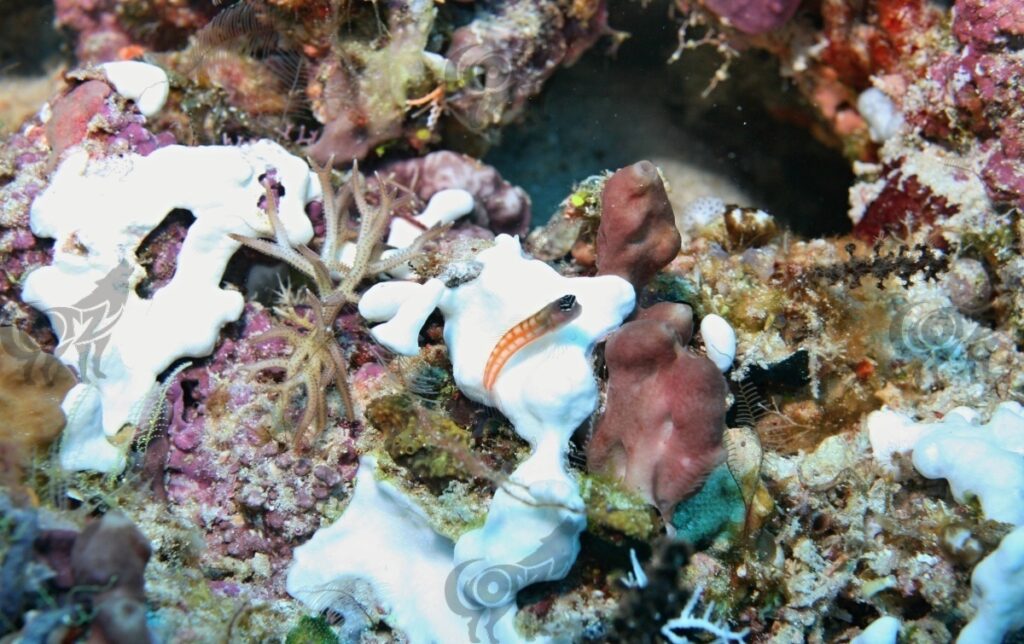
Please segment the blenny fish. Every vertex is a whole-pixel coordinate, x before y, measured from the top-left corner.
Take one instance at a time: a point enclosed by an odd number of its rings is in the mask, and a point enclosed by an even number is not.
[[[502,336],[496,344],[489,357],[485,367],[483,382],[485,389],[491,391],[502,368],[513,355],[528,344],[564,326],[577,318],[582,313],[582,308],[573,294],[567,294],[553,301],[529,317],[515,325]]]

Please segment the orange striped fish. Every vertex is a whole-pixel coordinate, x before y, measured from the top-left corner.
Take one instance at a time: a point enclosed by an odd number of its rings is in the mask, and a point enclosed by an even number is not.
[[[573,294],[567,294],[550,303],[536,313],[514,326],[502,336],[492,351],[485,366],[483,382],[485,389],[491,391],[500,372],[509,359],[522,348],[535,340],[564,326],[578,317],[583,309]]]

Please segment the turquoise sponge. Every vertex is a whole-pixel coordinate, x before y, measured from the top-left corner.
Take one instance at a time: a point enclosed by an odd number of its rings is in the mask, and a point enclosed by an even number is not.
[[[676,537],[696,545],[712,540],[722,532],[731,527],[738,530],[743,524],[745,509],[741,492],[725,463],[713,469],[701,490],[695,495],[679,503],[673,513],[672,524],[677,530]]]

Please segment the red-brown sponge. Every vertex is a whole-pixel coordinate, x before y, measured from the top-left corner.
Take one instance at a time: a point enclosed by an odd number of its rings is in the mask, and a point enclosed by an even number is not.
[[[648,161],[641,161],[614,173],[606,182],[602,198],[602,213],[597,238],[597,262],[599,275],[617,275],[629,281],[638,289],[644,285],[662,268],[674,259],[680,250],[681,238],[675,224],[674,214],[660,176],[654,164]]]
[[[588,469],[620,479],[658,508],[663,517],[670,518],[677,503],[696,491],[705,477],[723,459],[722,439],[725,423],[727,387],[722,374],[709,359],[687,347],[693,328],[692,312],[687,305],[665,302],[640,311],[637,319],[626,324],[608,339],[605,354],[609,375],[606,410],[598,422],[587,449]]]

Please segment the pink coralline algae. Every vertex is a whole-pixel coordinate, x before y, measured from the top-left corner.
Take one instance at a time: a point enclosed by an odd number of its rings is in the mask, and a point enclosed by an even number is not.
[[[91,78],[79,83],[69,78],[70,90],[52,101],[50,118],[45,125],[46,138],[53,158],[57,160],[64,151],[76,145],[85,143],[96,156],[105,156],[125,152],[134,152],[145,156],[158,148],[175,142],[173,135],[169,133],[154,134],[147,129],[145,118],[125,100],[115,93],[105,80]]]
[[[1012,38],[1024,36],[1024,6],[1016,0],[961,0],[956,3],[953,24],[953,33],[961,43],[982,50],[995,46],[1001,47],[1009,44]]]
[[[1024,208],[1024,155],[1020,154],[1020,142],[1015,142],[1010,146],[1006,146],[1001,143],[993,152],[985,166],[982,175],[991,194],[996,200],[1014,204],[1018,208]],[[1011,153],[1007,154],[1007,147]]]
[[[821,56],[834,72],[831,76],[857,92],[873,83],[891,98],[914,135],[961,152],[947,164],[954,181],[980,178],[989,198],[997,204],[1024,208],[1024,92],[1020,84],[1024,68],[1015,44],[1024,34],[1024,12],[1017,2],[1003,1],[959,0],[952,11],[951,31],[956,40],[939,42],[921,37],[915,25],[939,25],[935,7],[922,6],[917,0],[886,0],[861,16],[845,3],[827,2],[822,5],[828,47]],[[908,162],[904,152],[871,148],[856,155],[877,160],[876,154],[883,154],[881,175],[855,226],[854,233],[865,240],[876,240],[888,233],[903,234],[925,224],[937,223],[964,210],[952,193],[934,194],[934,178],[919,177],[920,166]],[[825,88],[830,82],[827,75],[817,74]]]
[[[742,32],[753,35],[765,33],[777,29],[790,20],[800,4],[799,0],[705,0],[705,5],[721,18]]]
[[[867,5],[844,2],[839,0],[827,0],[822,3],[821,11],[824,24],[823,30],[827,48],[820,54],[828,69],[818,70],[818,75],[824,80],[835,78],[854,92],[862,91],[870,85],[870,77],[890,71],[909,58],[920,46],[916,38],[922,31],[936,25],[942,18],[941,11],[923,0],[883,0]]]
[[[289,452],[287,434],[272,426],[272,401],[265,400],[251,374],[245,377],[247,365],[283,351],[282,342],[258,342],[258,336],[272,326],[268,311],[249,303],[240,322],[227,328],[215,354],[205,364],[185,369],[169,393],[171,419],[167,430],[166,491],[169,507],[206,526],[207,548],[203,554],[205,565],[217,570],[234,570],[227,560],[250,560],[260,552],[268,556],[272,572],[280,572],[289,562],[293,545],[319,528],[320,516],[315,508],[338,494],[356,472],[354,425],[340,422],[328,428],[323,438],[307,453]],[[352,343],[356,321],[343,316],[338,324],[343,340]],[[280,592],[276,573],[264,591],[270,596]],[[214,427],[229,427],[230,433],[214,432]]]
[[[9,181],[5,181],[2,158],[0,158],[0,324],[15,324],[32,335],[42,347],[52,350],[56,340],[49,331],[32,333],[34,329],[47,328],[42,314],[20,300],[20,280],[33,268],[50,263],[53,252],[39,244],[29,228],[29,208],[32,201],[46,186],[49,151],[44,128],[36,122],[10,137],[7,143],[7,153],[13,161]]]
[[[392,163],[380,173],[409,188],[421,199],[426,201],[437,192],[451,188],[460,188],[472,194],[477,207],[473,215],[473,223],[488,229],[497,234],[502,233],[525,236],[529,228],[531,217],[531,201],[524,190],[505,181],[494,168],[470,156],[448,151],[438,151],[419,158]]]
[[[641,311],[636,320],[629,322],[609,338],[604,352],[609,374],[606,410],[599,420],[587,449],[587,469],[620,479],[659,509],[663,517],[669,518],[678,502],[696,491],[705,477],[723,459],[722,439],[725,421],[727,388],[723,376],[710,360],[687,347],[693,328],[692,312],[688,305],[661,303]]]
[[[914,228],[923,223],[931,223],[957,213],[959,208],[954,204],[950,204],[946,198],[935,194],[926,186],[921,184],[915,176],[903,176],[898,169],[890,168],[886,173],[886,182],[882,190],[867,207],[862,218],[854,226],[854,234],[867,241],[875,241],[887,234],[907,234],[908,228]]]
[[[953,33],[960,44],[959,50],[936,52],[929,61],[926,81],[917,85],[924,95],[907,109],[907,120],[930,139],[956,144],[969,134],[977,138],[984,158],[980,174],[992,199],[1018,207],[1024,206],[1024,93],[1020,83],[1024,69],[1014,43],[1024,36],[1024,9],[1013,1],[983,2],[976,0],[962,0],[954,6]]]
[[[631,282],[636,288],[640,288],[660,270],[675,258],[680,249],[681,239],[675,224],[673,211],[657,168],[650,161],[642,161],[614,173],[606,182],[602,197],[602,211],[596,244],[598,275],[617,275]]]
[[[193,0],[155,0],[142,3],[129,3],[122,0],[55,0],[55,23],[76,35],[75,52],[79,63],[98,63],[130,58],[146,49],[163,50],[176,48],[184,44],[188,34],[206,23],[214,11],[210,3]]]

